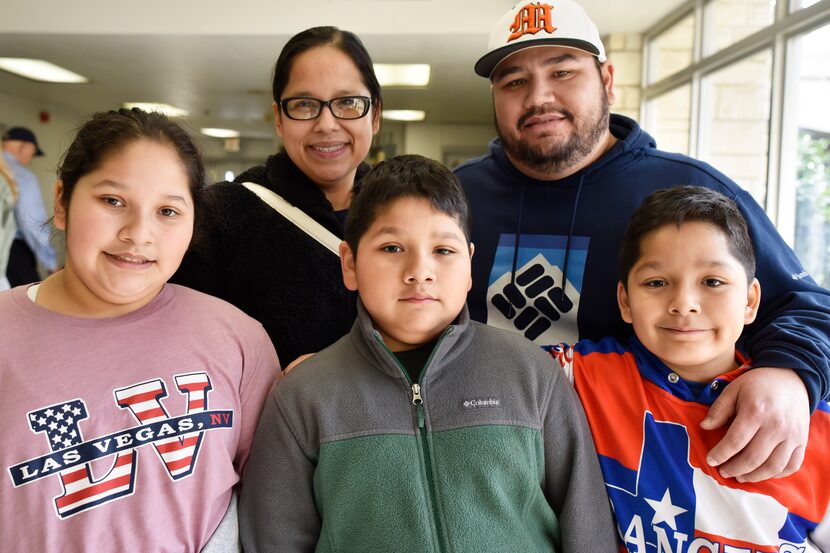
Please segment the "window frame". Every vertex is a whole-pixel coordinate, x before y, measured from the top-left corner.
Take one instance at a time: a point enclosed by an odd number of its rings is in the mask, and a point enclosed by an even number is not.
[[[777,0],[774,23],[704,58],[703,53],[704,12],[709,0],[689,0],[644,33],[640,113],[645,115],[647,103],[679,87],[687,85],[691,86],[691,99],[689,155],[696,158],[701,150],[701,115],[703,79],[710,74],[739,62],[763,50],[769,49],[772,53],[772,89],[770,95],[770,113],[766,186],[762,206],[776,226],[781,218],[781,208],[789,205],[782,197],[795,191],[782,189],[783,174],[782,159],[785,155],[782,151],[786,141],[782,139],[787,111],[785,95],[792,89],[787,84],[786,62],[790,40],[826,25],[830,24],[830,0],[822,0],[807,8],[798,8],[799,0]],[[649,59],[652,41],[690,14],[694,12],[694,33],[692,51],[692,64],[649,85],[649,71],[653,61]],[[792,246],[794,230],[790,229],[778,229]]]

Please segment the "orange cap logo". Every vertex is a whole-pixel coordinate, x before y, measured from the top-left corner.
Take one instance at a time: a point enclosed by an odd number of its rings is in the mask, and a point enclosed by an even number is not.
[[[558,29],[552,25],[551,18],[551,12],[553,5],[536,3],[528,3],[518,11],[514,20],[509,29],[511,33],[507,40],[509,42],[517,39],[527,34],[534,34],[542,30],[548,33],[552,33]]]

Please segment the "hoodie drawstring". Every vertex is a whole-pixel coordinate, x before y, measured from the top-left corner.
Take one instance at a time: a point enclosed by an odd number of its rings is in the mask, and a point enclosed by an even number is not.
[[[566,299],[566,292],[571,245],[581,193],[585,177],[585,173],[580,178],[572,208],[572,213],[566,242],[564,258],[562,270],[562,296]],[[521,186],[517,213],[517,217],[511,273],[511,286],[515,289],[516,274],[517,268],[522,224],[524,199],[525,197],[525,185],[524,182]],[[511,319],[516,314],[516,310],[513,305],[512,294],[506,294],[509,305],[509,311],[508,318]]]
[[[522,182],[520,193],[517,215],[517,221],[515,234],[513,255],[511,273],[511,286],[515,288],[516,273],[519,250],[523,212],[523,207],[525,192],[525,184]],[[513,300],[508,296],[509,308],[509,313],[508,318],[511,319],[517,313],[513,305]]]
[[[562,273],[563,271],[562,293],[564,298],[566,295],[566,291],[571,244],[581,192],[585,176],[584,172],[579,181],[572,209],[572,215],[567,238]]]

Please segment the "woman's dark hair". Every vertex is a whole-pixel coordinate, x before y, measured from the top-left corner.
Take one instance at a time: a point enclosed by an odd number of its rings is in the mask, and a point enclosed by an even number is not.
[[[175,150],[186,172],[195,210],[200,196],[199,192],[205,185],[205,174],[201,155],[191,136],[180,126],[163,115],[155,112],[146,112],[137,108],[129,109],[122,109],[95,113],[90,120],[80,127],[75,138],[61,159],[58,170],[58,176],[64,185],[60,199],[63,207],[67,209],[77,182],[85,175],[99,168],[107,157],[118,152],[131,143],[137,140],[146,140],[170,146]]]
[[[354,63],[362,76],[364,84],[368,89],[371,97],[373,106],[378,110],[382,102],[380,85],[375,74],[371,57],[360,39],[353,33],[330,26],[321,26],[307,29],[293,36],[282,49],[275,65],[272,87],[273,99],[279,105],[282,94],[289,80],[294,60],[301,54],[313,48],[323,46],[330,46],[338,49],[347,55]]]
[[[666,225],[674,225],[679,228],[683,223],[694,221],[710,224],[722,231],[727,240],[729,252],[743,265],[749,283],[754,278],[756,263],[753,245],[749,235],[746,221],[735,202],[718,192],[705,187],[693,186],[677,186],[656,191],[646,198],[637,210],[633,213],[623,239],[619,261],[620,279],[626,289],[629,273],[642,255],[641,248],[643,240],[651,233]]]
[[[464,233],[469,244],[470,228],[468,203],[463,188],[455,175],[441,163],[418,155],[401,155],[382,162],[369,171],[354,187],[346,225],[344,238],[355,255],[361,238],[377,218],[379,211],[386,207],[396,200],[405,197],[423,198],[427,200],[436,212],[443,213],[455,219]]]

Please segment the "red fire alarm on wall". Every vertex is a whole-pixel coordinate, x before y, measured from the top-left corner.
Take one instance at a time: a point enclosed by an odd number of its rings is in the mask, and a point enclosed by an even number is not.
[[[40,123],[49,123],[50,119],[50,113],[47,111],[40,111],[39,113],[39,117]]]

